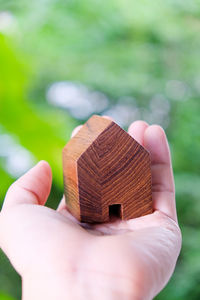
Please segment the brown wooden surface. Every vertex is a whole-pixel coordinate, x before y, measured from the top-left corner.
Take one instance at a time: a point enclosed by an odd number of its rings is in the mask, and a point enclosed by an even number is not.
[[[125,220],[145,215],[152,212],[151,172],[150,154],[126,132],[112,121],[102,117],[97,116],[93,116],[68,143],[63,150],[63,167],[65,194],[67,203],[72,214],[78,219],[83,222],[106,222],[110,221],[109,208],[110,206],[110,212],[118,213],[121,218]],[[121,211],[119,206],[112,206],[110,205],[121,204]]]

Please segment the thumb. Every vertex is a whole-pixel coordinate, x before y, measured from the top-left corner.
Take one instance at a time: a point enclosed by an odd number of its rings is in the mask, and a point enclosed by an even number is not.
[[[12,184],[7,192],[4,202],[2,210],[3,211],[15,205],[22,204],[31,204],[44,205],[49,195],[51,187],[52,181],[52,176],[51,169],[49,165],[46,161],[41,161],[24,175]]]

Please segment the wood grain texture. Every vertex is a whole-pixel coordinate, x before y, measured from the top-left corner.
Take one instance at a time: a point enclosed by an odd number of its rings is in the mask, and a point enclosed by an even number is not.
[[[107,222],[111,219],[109,212],[117,212],[123,220],[142,216],[152,212],[151,170],[150,154],[146,150],[126,132],[112,121],[102,117],[96,116],[92,116],[74,137],[69,142],[63,150],[63,167],[65,194],[66,201],[72,214],[82,222],[95,223]],[[118,204],[118,206],[112,206]]]

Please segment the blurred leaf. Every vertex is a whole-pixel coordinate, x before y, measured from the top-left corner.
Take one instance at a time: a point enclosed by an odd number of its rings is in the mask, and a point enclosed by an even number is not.
[[[15,300],[15,298],[13,298],[8,295],[1,293],[0,294],[0,300]]]
[[[10,262],[0,248],[0,295],[3,294],[8,295],[12,298],[20,299],[21,291],[21,281],[20,277],[13,268],[10,263]],[[0,299],[1,300],[1,296]]]
[[[1,180],[0,191],[0,209],[1,207],[1,203],[2,203],[5,196],[6,192],[8,188],[8,186],[9,186],[13,183],[13,179],[0,167],[0,178],[3,178],[3,180]]]
[[[30,151],[35,156],[37,160],[46,159],[50,164],[56,174],[55,180],[62,188],[62,171],[61,167],[62,149],[69,138],[72,130],[76,123],[65,113],[58,110],[54,111],[48,107],[44,110],[37,110],[31,103],[24,99],[25,85],[25,79],[28,74],[24,73],[24,69],[17,60],[17,58],[8,46],[5,39],[0,36],[0,62],[1,66],[0,81],[0,122],[8,132],[14,134],[18,137],[20,144]]]

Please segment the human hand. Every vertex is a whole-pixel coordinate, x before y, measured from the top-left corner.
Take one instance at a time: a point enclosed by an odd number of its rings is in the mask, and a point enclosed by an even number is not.
[[[98,225],[80,224],[69,212],[63,198],[56,211],[44,206],[50,192],[52,179],[51,170],[48,164],[42,161],[13,184],[8,190],[0,216],[0,245],[10,260],[14,267],[22,277],[23,285],[23,300],[44,299],[102,299],[152,299],[165,286],[173,272],[181,246],[181,234],[177,222],[175,199],[174,184],[169,149],[164,131],[157,125],[149,126],[144,121],[136,121],[129,128],[129,134],[148,149],[151,155],[152,164],[153,202],[154,213],[140,218]]]

